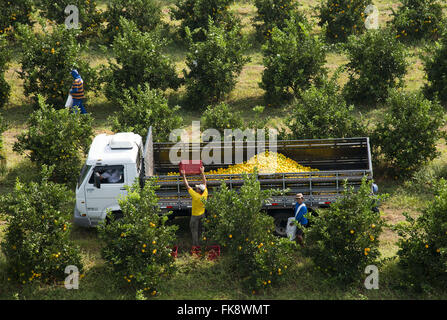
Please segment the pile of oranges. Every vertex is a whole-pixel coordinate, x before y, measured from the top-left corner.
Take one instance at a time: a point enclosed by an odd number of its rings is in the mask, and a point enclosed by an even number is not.
[[[265,152],[258,154],[251,158],[247,161],[240,164],[233,165],[226,168],[221,168],[207,172],[209,174],[230,174],[253,173],[256,166],[259,173],[280,173],[303,172],[318,171],[317,169],[313,169],[309,167],[302,166],[295,161],[287,157],[282,154],[274,152],[265,151]]]
[[[231,174],[253,173],[256,166],[259,173],[287,173],[308,172],[319,171],[319,170],[304,166],[280,153],[265,151],[254,156],[247,161],[239,164],[232,165],[226,168],[220,168],[215,170],[211,170],[205,173],[210,175]],[[172,176],[178,175],[178,172],[171,172],[167,175]]]

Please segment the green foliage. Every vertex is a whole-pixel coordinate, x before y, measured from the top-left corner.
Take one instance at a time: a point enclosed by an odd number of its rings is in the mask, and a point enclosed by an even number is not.
[[[366,31],[365,23],[366,17],[364,12],[368,5],[372,4],[372,0],[326,0],[318,7],[319,13],[319,26],[326,26],[325,31],[326,39],[332,42],[345,42],[350,35],[358,35]]]
[[[390,109],[384,115],[383,120],[378,123],[373,133],[373,146],[377,151],[382,153],[386,161],[392,169],[404,175],[409,175],[428,161],[433,159],[439,154],[436,150],[436,146],[438,139],[446,135],[440,130],[444,123],[444,113],[439,103],[429,101],[420,93],[404,93],[397,91],[392,91],[387,103]]]
[[[440,42],[435,44],[434,48],[428,48],[426,55],[422,56],[422,59],[424,63],[424,69],[426,73],[428,81],[428,84],[425,84],[424,91],[426,95],[432,99],[436,96],[443,104],[447,104],[447,84],[447,30],[446,30]]]
[[[0,115],[0,174],[4,172],[6,168],[6,154],[4,149],[3,148],[3,139],[2,134],[8,129],[8,125],[1,114]]]
[[[72,113],[67,109],[56,110],[47,105],[42,97],[38,96],[39,109],[33,112],[29,117],[27,124],[28,129],[17,137],[17,141],[14,145],[13,150],[21,154],[26,154],[31,160],[39,165],[54,165],[54,170],[51,177],[57,181],[69,182],[74,181],[77,177],[83,157],[87,152],[91,142],[91,138],[93,134],[92,123],[93,121],[89,114]]]
[[[90,67],[88,63],[81,55],[87,49],[87,45],[81,45],[77,43],[76,36],[77,32],[72,29],[68,30],[64,25],[51,26],[47,25],[42,25],[43,29],[43,33],[34,33],[31,27],[21,25],[17,27],[17,36],[21,43],[21,47],[22,53],[19,59],[21,66],[19,73],[20,78],[24,80],[24,90],[25,96],[32,96],[37,103],[37,95],[40,94],[46,99],[49,104],[57,108],[62,108],[64,107],[68,92],[71,87],[73,80],[70,71],[74,67],[78,70],[84,81],[84,88],[85,92],[98,90],[98,84],[96,71]]]
[[[10,280],[24,285],[38,281],[49,283],[56,281],[63,281],[67,275],[63,272],[68,265],[75,265],[81,273],[83,268],[79,248],[69,239],[71,224],[71,211],[67,209],[67,204],[71,202],[71,193],[65,186],[53,183],[48,180],[51,175],[51,170],[44,166],[42,170],[42,180],[38,182],[23,183],[17,180],[13,192],[0,196],[0,212],[6,215],[7,219],[6,233],[1,245],[2,251],[6,257],[7,269]]]
[[[371,210],[376,206],[377,200],[383,200],[383,195],[377,198],[371,194],[371,183],[364,178],[361,185],[357,191],[346,185],[342,195],[337,201],[332,203],[329,209],[319,211],[317,216],[309,217],[313,227],[305,230],[308,246],[305,250],[315,263],[317,269],[324,273],[331,279],[346,284],[362,281],[365,267],[369,265],[378,265],[379,251],[379,239],[384,223],[379,214]]]
[[[79,11],[79,23],[80,31],[79,36],[83,38],[90,37],[101,37],[103,29],[102,26],[104,19],[102,10],[97,8],[97,3],[93,0],[61,0],[57,1],[49,0],[35,0],[42,16],[59,24],[64,24],[69,14],[65,14],[65,8],[69,5],[75,5]]]
[[[113,101],[123,96],[124,89],[134,88],[145,83],[149,84],[151,88],[165,90],[169,88],[177,89],[181,82],[176,73],[175,66],[168,56],[162,53],[166,45],[166,41],[161,36],[158,32],[143,32],[139,31],[137,25],[132,21],[121,18],[120,20],[121,32],[114,38],[113,45],[113,55],[117,63],[109,60],[110,69],[104,70],[105,93],[108,99]]]
[[[121,27],[120,18],[125,18],[126,20],[133,21],[138,29],[143,32],[149,32],[154,30],[161,24],[162,14],[160,2],[157,0],[113,0],[108,1],[107,8],[105,15],[107,22],[108,22],[105,34],[111,39],[118,34]]]
[[[129,286],[136,291],[141,290],[150,292],[155,296],[158,285],[172,275],[175,269],[174,259],[171,255],[171,249],[174,243],[177,226],[167,226],[165,223],[168,218],[166,215],[162,215],[158,203],[158,198],[155,192],[157,188],[155,180],[148,180],[142,189],[136,181],[132,187],[127,187],[128,195],[118,201],[123,214],[122,218],[116,220],[112,214],[108,215],[110,223],[103,223],[98,227],[99,237],[104,243],[102,255],[106,262],[113,270],[117,280],[125,285]]]
[[[11,88],[5,79],[5,73],[7,69],[7,65],[11,58],[11,51],[5,36],[0,35],[0,109],[7,103],[10,94]]]
[[[297,3],[291,0],[255,0],[255,5],[257,9],[257,14],[254,19],[258,33],[266,38],[269,38],[274,27],[281,29],[285,28],[287,25],[287,20],[291,19],[293,12],[297,10],[298,6]],[[302,19],[299,21],[304,22],[305,20],[305,16],[295,13]]]
[[[270,121],[271,117],[269,116],[265,116],[261,115],[263,114],[265,110],[264,106],[259,105],[252,108],[252,112],[253,112],[252,116],[250,120],[248,123],[247,127],[253,129],[262,129],[266,130],[266,135],[268,135],[269,128],[268,130],[267,125],[267,123]]]
[[[204,130],[211,129],[215,129],[219,131],[222,136],[225,129],[244,129],[244,124],[240,112],[236,112],[231,109],[228,104],[223,102],[216,105],[209,105],[206,109],[202,115],[201,120],[201,126]]]
[[[238,191],[229,189],[223,182],[219,190],[214,191],[213,196],[206,201],[207,219],[204,224],[206,231],[205,235],[207,240],[221,245],[230,253],[231,265],[235,275],[241,278],[247,290],[257,290],[270,287],[279,283],[287,272],[287,268],[291,265],[294,245],[287,239],[280,239],[273,235],[274,227],[273,218],[261,211],[263,203],[273,195],[280,194],[279,190],[261,190],[259,182],[256,178],[256,174],[244,175],[244,184]]]
[[[186,64],[190,72],[183,70],[187,90],[186,99],[191,106],[198,108],[221,101],[225,95],[229,94],[234,88],[243,65],[250,60],[242,54],[247,47],[246,39],[241,35],[240,26],[235,26],[230,30],[226,30],[221,26],[216,25],[212,20],[208,20],[208,31],[204,31],[205,40],[200,42],[193,42],[192,35],[187,28],[187,36],[189,43],[189,48],[186,60]]]
[[[4,118],[0,113],[0,154],[3,149],[3,139],[2,134],[8,129],[8,125],[4,119]]]
[[[408,213],[403,213],[407,221],[398,225],[394,229],[398,232],[399,238],[398,243],[399,249],[398,253],[400,266],[403,270],[405,275],[406,286],[419,290],[428,286],[437,286],[441,288],[445,288],[447,284],[447,188],[447,184],[446,180],[442,179],[438,181],[436,196],[417,219],[412,218]]]
[[[33,10],[33,6],[34,0],[13,0],[9,1],[0,1],[0,34],[11,34],[14,28],[19,24],[23,24],[32,25],[31,14]]]
[[[439,36],[442,29],[443,17],[442,6],[439,0],[401,0],[402,4],[396,11],[392,8],[392,19],[390,22],[397,38],[404,40],[437,39]]]
[[[403,86],[403,78],[406,74],[408,63],[405,61],[407,54],[404,46],[398,42],[392,34],[386,30],[371,30],[360,36],[351,36],[346,46],[347,53],[349,61],[347,67],[349,74],[349,80],[344,89],[346,97],[349,102],[356,102],[364,104],[373,104],[377,102],[382,102],[387,99],[389,89]]]
[[[149,85],[146,84],[142,88],[140,85],[135,89],[125,90],[123,98],[118,100],[118,104],[122,106],[122,110],[116,113],[108,119],[112,124],[112,130],[116,132],[133,132],[143,137],[147,135],[148,126],[153,126],[154,137],[154,141],[168,141],[170,132],[174,129],[179,128],[182,123],[182,117],[178,115],[180,106],[169,107],[168,102],[161,90],[155,89],[150,89]]]
[[[415,193],[431,194],[435,193],[438,180],[442,178],[447,180],[447,166],[443,162],[437,161],[432,161],[423,166],[412,174],[411,178],[404,181],[405,190],[408,190]]]
[[[235,18],[228,10],[229,7],[235,0],[178,0],[175,7],[171,9],[171,15],[172,19],[179,20],[181,21],[180,28],[180,33],[182,37],[185,37],[187,28],[192,32],[197,31],[193,34],[194,40],[205,40],[205,32],[209,30],[209,18],[217,25],[223,26],[230,31],[237,22]]]
[[[302,94],[300,100],[295,100],[289,113],[285,120],[286,130],[280,130],[280,139],[315,139],[330,138],[353,137],[363,136],[366,131],[360,120],[356,119],[353,114],[354,106],[348,106],[339,91],[340,89],[337,83],[337,76],[329,80],[323,79],[321,87],[312,86]]]
[[[300,22],[299,17],[293,16],[292,19],[286,22],[287,26],[282,30],[276,27],[272,30],[271,39],[262,48],[264,56],[263,62],[265,67],[262,76],[262,81],[259,86],[267,92],[265,97],[268,102],[279,102],[285,99],[289,99],[291,95],[297,96],[301,90],[305,90],[310,86],[312,82],[318,81],[326,72],[324,65],[326,61],[326,50],[323,42],[316,36],[310,35],[310,30],[308,25]]]

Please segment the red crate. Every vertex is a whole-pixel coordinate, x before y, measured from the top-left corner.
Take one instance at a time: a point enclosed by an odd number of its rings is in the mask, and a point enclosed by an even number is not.
[[[191,251],[191,255],[199,257],[201,256],[201,247],[199,246],[192,246]]]
[[[200,174],[200,168],[203,164],[201,160],[181,160],[180,164],[179,165],[179,172],[182,170],[184,170],[186,175],[193,175]]]
[[[178,254],[178,246],[174,246],[172,249],[171,256],[174,256],[172,257],[177,258]]]
[[[208,260],[214,260],[220,257],[220,246],[218,245],[211,245],[213,246],[208,246],[207,245],[206,250],[208,254]]]

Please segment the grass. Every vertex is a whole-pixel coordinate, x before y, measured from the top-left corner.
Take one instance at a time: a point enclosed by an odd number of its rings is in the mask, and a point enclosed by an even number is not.
[[[353,287],[333,286],[313,266],[310,260],[297,251],[293,272],[296,276],[277,287],[258,295],[245,292],[241,284],[231,272],[225,254],[217,263],[191,258],[187,252],[191,244],[187,218],[176,218],[171,222],[179,225],[178,238],[181,253],[177,261],[178,271],[172,279],[163,283],[159,290],[163,293],[154,299],[385,299],[447,299],[446,291],[437,291],[415,294],[396,287],[394,279],[400,275],[394,259],[386,262],[381,272],[380,290],[365,290],[361,283]],[[135,294],[114,284],[113,276],[106,269],[100,253],[101,247],[96,231],[74,227],[71,236],[75,243],[81,247],[86,273],[79,290],[68,290],[57,286],[39,285],[22,287],[9,283],[5,272],[0,272],[0,299],[135,299]],[[23,95],[23,81],[18,77],[19,63],[14,59],[5,75],[12,88],[11,100],[1,112],[10,126],[3,136],[7,157],[7,171],[0,179],[0,193],[7,193],[13,188],[16,177],[26,182],[35,179],[38,171],[30,161],[12,151],[16,136],[25,129],[28,116],[32,111],[31,100]],[[256,8],[251,1],[238,1],[231,6],[231,10],[240,17],[244,26],[243,31],[252,45],[245,53],[252,59],[244,67],[238,79],[236,87],[227,98],[227,102],[248,121],[252,116],[251,109],[257,105],[263,105],[263,91],[259,87],[263,69],[261,49],[255,38],[255,31],[251,22],[256,14]],[[433,196],[430,190],[418,191],[399,180],[388,180],[376,171],[375,177],[383,193],[388,193],[389,197],[381,206],[383,218],[390,224],[396,224],[403,220],[403,211],[417,215],[428,205]],[[102,94],[95,96],[90,94],[87,107],[94,119],[95,133],[111,132],[108,117],[120,107],[111,105]],[[417,90],[425,83],[420,55],[423,51],[422,46],[413,46],[408,49],[411,54],[408,58],[410,65],[407,76],[405,90]],[[179,76],[185,67],[186,49],[184,44],[173,42],[165,49],[175,63]],[[395,257],[397,235],[387,228],[381,237],[381,251],[384,258]],[[380,24],[390,21],[391,8],[396,8],[400,2],[393,0],[375,0],[380,13]],[[347,62],[346,56],[336,52],[329,52],[326,65],[331,74],[340,66]],[[382,116],[386,106],[378,106],[377,108],[355,111],[373,124]],[[444,142],[440,142],[441,156],[427,166],[425,170],[444,168],[447,162],[447,154]],[[286,114],[284,109],[265,110],[264,115],[271,117],[270,126],[279,125]],[[192,121],[200,119],[200,110],[182,110],[184,128],[189,129]],[[90,59],[93,66],[107,65],[107,56],[92,47]],[[300,4],[306,15],[314,21],[316,0],[302,0]],[[168,91],[170,105],[180,104],[185,90],[181,88],[178,92]],[[163,9],[165,21],[170,24],[172,30],[175,23],[169,20],[168,9],[175,1],[165,0]],[[7,222],[0,220],[0,242],[3,238]],[[5,258],[0,252],[0,270],[5,270]],[[342,72],[339,82],[343,86],[347,80],[347,74]],[[101,9],[105,9],[105,1],[99,1]],[[321,29],[317,26],[313,32],[319,33]]]

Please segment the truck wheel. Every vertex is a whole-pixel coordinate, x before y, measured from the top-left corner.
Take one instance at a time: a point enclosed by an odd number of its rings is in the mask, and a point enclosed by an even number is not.
[[[293,216],[293,214],[283,213],[279,213],[275,215],[274,214],[275,233],[277,236],[286,237],[286,230],[288,219],[289,218]]]

